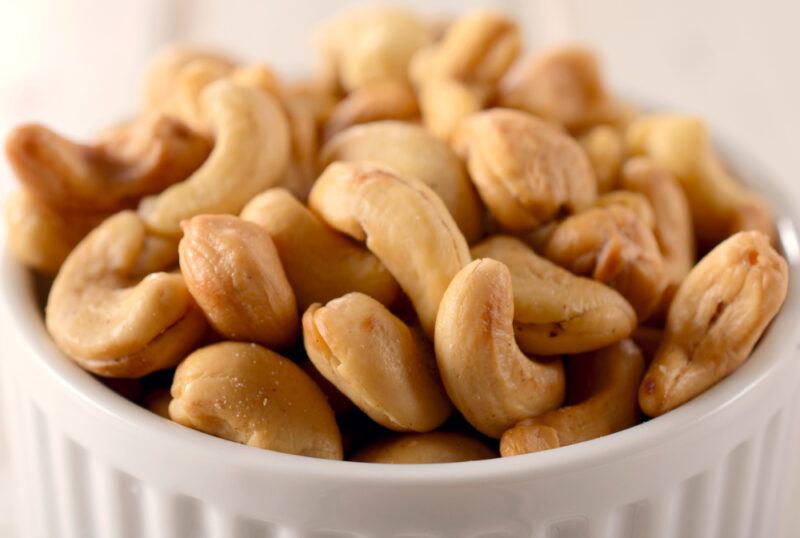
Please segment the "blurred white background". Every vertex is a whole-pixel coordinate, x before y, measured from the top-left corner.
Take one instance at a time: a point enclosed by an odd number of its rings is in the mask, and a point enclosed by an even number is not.
[[[495,7],[519,16],[530,48],[568,39],[591,43],[602,55],[609,78],[616,89],[677,109],[697,112],[708,118],[718,132],[748,148],[786,185],[786,191],[799,196],[800,140],[800,70],[797,59],[800,54],[800,2],[793,0],[675,0],[667,2],[632,0],[512,0],[500,1],[417,0],[405,2],[426,12],[449,12],[476,5]],[[285,73],[302,74],[313,67],[310,34],[317,22],[358,2],[248,0],[0,0],[0,137],[19,121],[41,121],[71,135],[85,136],[137,110],[139,76],[149,55],[166,41],[177,40],[217,45],[244,59],[263,59]],[[0,536],[10,535],[3,493],[3,447],[0,439]],[[13,185],[5,160],[0,158],[0,200]],[[800,526],[790,522],[786,536],[800,536]]]

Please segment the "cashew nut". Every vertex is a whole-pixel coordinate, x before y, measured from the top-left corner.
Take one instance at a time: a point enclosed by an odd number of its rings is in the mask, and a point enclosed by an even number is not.
[[[616,432],[634,425],[638,422],[640,413],[637,398],[638,387],[644,373],[645,363],[641,352],[631,340],[627,339],[608,347],[580,356],[570,357],[567,363],[567,379],[570,405],[525,420],[503,433],[500,443],[500,452],[503,457],[507,457],[565,446],[596,438]]]
[[[384,163],[403,177],[414,177],[426,183],[443,201],[468,242],[476,241],[481,235],[483,212],[480,200],[459,159],[447,145],[419,126],[396,121],[381,121],[348,129],[334,138],[325,145],[321,153],[321,162],[324,167],[334,161],[372,161]]]
[[[692,399],[733,372],[748,358],[753,347],[781,306],[786,296],[788,281],[787,262],[771,247],[768,236],[756,231],[737,233],[717,246],[695,266],[680,285],[669,309],[663,340],[639,390],[639,401],[642,409],[648,416],[658,416]]]
[[[468,421],[479,431],[491,437],[499,438],[503,432],[521,420],[557,408],[563,400],[565,387],[563,366],[560,357],[546,363],[535,362],[524,355],[515,342],[513,322],[514,306],[511,274],[503,263],[491,259],[480,259],[472,262],[456,274],[442,299],[436,322],[435,341],[436,358],[444,385],[451,400]]]
[[[144,398],[143,406],[152,412],[164,418],[169,419],[169,405],[172,399],[169,389],[160,389],[149,393]]]
[[[620,292],[632,305],[640,320],[647,318],[658,305],[667,282],[663,259],[652,231],[628,208],[617,205],[593,208],[567,218],[555,227],[542,249],[545,257],[578,275],[587,275],[610,286]]]
[[[587,278],[577,276],[534,253],[532,249],[520,240],[509,236],[494,236],[471,248],[473,258],[491,258],[506,265],[511,275],[514,300],[514,327],[517,343],[523,352],[534,355],[547,355],[584,352],[604,347],[628,336],[637,324],[637,318],[633,309],[621,295],[609,287]]]
[[[605,193],[599,196],[595,202],[595,207],[606,207],[616,205],[629,209],[647,227],[655,232],[655,214],[649,198],[638,192],[634,192],[627,190],[613,190]]]
[[[278,354],[255,344],[224,342],[202,348],[189,355],[177,368],[171,390],[173,399],[169,406],[170,418],[182,425],[246,445],[287,453],[329,459],[343,459],[341,437],[332,411],[323,393],[297,365]]]
[[[383,120],[411,120],[419,116],[416,98],[412,89],[407,81],[392,79],[388,79],[372,83],[356,90],[339,102],[333,110],[325,128],[325,140],[329,140],[338,133],[351,126]]]
[[[579,142],[588,156],[593,168],[597,182],[598,191],[602,193],[610,191],[617,188],[618,179],[626,156],[627,149],[623,135],[619,130],[607,125],[598,125],[578,138]]]
[[[641,351],[648,366],[654,357],[663,338],[664,331],[662,329],[640,325],[632,333],[630,337]]]
[[[470,259],[467,243],[441,199],[423,182],[414,178],[404,177],[379,164],[335,162],[329,166],[317,181],[309,196],[309,205],[328,225],[361,241],[380,259],[411,300],[427,335],[432,336],[440,300],[452,278]]]
[[[180,220],[204,213],[238,213],[253,196],[279,181],[287,165],[290,149],[287,121],[277,101],[263,92],[225,80],[218,80],[203,90],[201,100],[215,136],[215,145],[207,161],[187,179],[170,187],[159,195],[143,199],[138,209],[149,228],[162,235],[180,236]]]
[[[319,141],[317,131],[317,126],[313,111],[305,104],[298,100],[284,100],[284,106],[287,116],[291,141],[291,151],[289,163],[282,179],[280,185],[286,188],[301,200],[305,202],[317,176],[317,162],[319,147]]]
[[[419,434],[407,434],[377,442],[365,448],[352,457],[352,461],[371,463],[396,464],[426,464],[459,462],[488,459],[497,457],[496,452],[477,440],[464,434],[444,432],[431,432]]]
[[[397,283],[378,258],[367,250],[326,226],[315,214],[310,211],[285,189],[275,188],[266,191],[252,199],[240,214],[243,219],[256,223],[270,235],[277,249],[288,279],[295,293],[299,309],[303,311],[313,303],[330,301],[351,291],[359,291],[388,306],[393,302],[398,292]]]
[[[153,273],[141,280],[132,277],[131,273],[144,246],[146,233],[144,224],[136,214],[130,211],[123,211],[109,218],[87,236],[71,253],[64,263],[52,286],[46,308],[46,326],[59,348],[82,367],[100,375],[112,377],[139,377],[156,370],[174,366],[203,335],[206,325],[202,314],[195,304],[180,274]]]
[[[200,215],[182,223],[183,237],[179,244],[180,266],[189,291],[202,309],[213,328],[227,339],[253,341],[276,347],[283,347],[294,341],[297,331],[298,320],[295,297],[284,272],[277,250],[269,235],[257,225],[230,215]]]
[[[321,374],[352,400],[357,406],[379,424],[396,431],[430,431],[442,424],[451,413],[452,408],[439,379],[432,351],[427,341],[375,300],[361,293],[350,293],[323,306],[316,304],[310,306],[303,316],[303,331],[305,347],[309,357]]]
[[[701,244],[712,246],[739,230],[758,230],[768,235],[775,242],[775,231],[772,213],[766,201],[757,193],[742,186],[724,166],[712,146],[706,126],[699,118],[674,114],[655,114],[640,118],[632,123],[627,131],[627,141],[632,153],[647,155],[677,178],[686,194],[694,225],[694,230]]]
[[[444,78],[428,80],[418,91],[418,99],[424,126],[432,135],[448,143],[452,138],[453,134],[463,119],[483,109],[487,98],[487,92],[479,87],[467,85],[457,80]]]
[[[596,198],[596,181],[589,161],[579,144],[567,135],[543,121],[523,112],[504,109],[492,109],[470,116],[462,122],[453,139],[453,148],[466,162],[470,174],[480,194],[490,211],[503,227],[515,232],[527,232],[558,216],[580,211],[590,206]]]

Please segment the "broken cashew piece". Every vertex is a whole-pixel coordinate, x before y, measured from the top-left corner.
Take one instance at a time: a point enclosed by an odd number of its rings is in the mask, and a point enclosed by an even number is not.
[[[351,461],[370,463],[395,464],[423,464],[446,463],[491,459],[497,457],[497,453],[478,440],[463,434],[446,432],[431,432],[419,434],[407,434],[376,442],[360,451],[352,457]]]
[[[514,305],[511,274],[503,263],[490,259],[480,259],[472,262],[455,275],[442,300],[436,322],[435,342],[436,358],[444,385],[451,400],[468,421],[481,433],[496,438],[519,421],[556,408],[563,400],[565,388],[564,372],[560,357],[542,364],[526,357],[516,344],[513,325]]]
[[[93,231],[72,251],[59,272],[51,289],[46,309],[46,326],[59,348],[82,367],[101,376],[116,377],[140,377],[154,371],[175,365],[205,333],[206,324],[202,314],[194,302],[180,274],[154,273],[140,279],[131,275],[144,246],[146,234],[144,222],[132,211],[123,211],[109,218]]]
[[[188,288],[215,330],[228,339],[251,341],[280,348],[293,342],[297,332],[298,318],[294,293],[286,277],[276,248],[267,232],[255,224],[230,215],[200,215],[182,223],[183,237],[179,244],[180,267]]]
[[[295,293],[299,310],[304,311],[315,302],[325,303],[352,291],[363,292],[385,305],[392,304],[398,292],[397,282],[377,257],[363,247],[325,225],[320,219],[285,189],[276,188],[268,190],[252,199],[242,211],[241,218],[258,225],[268,233],[274,243],[290,284]]]
[[[494,236],[471,248],[472,258],[491,258],[506,265],[511,275],[514,300],[514,328],[517,344],[524,353],[534,355],[550,355],[591,351],[611,344],[628,336],[637,324],[636,314],[631,306],[618,292],[596,281],[575,275],[544,258],[540,257],[527,245],[519,239],[508,236]]]
[[[226,80],[219,80],[203,90],[202,101],[215,137],[215,146],[206,162],[187,179],[170,187],[159,195],[143,199],[139,206],[139,211],[149,228],[159,234],[170,236],[180,236],[180,220],[204,213],[238,213],[252,197],[278,182],[286,169],[290,150],[289,133],[285,115],[275,98],[256,89],[241,86]]]
[[[327,224],[357,240],[366,241],[367,248],[380,259],[411,300],[424,331],[432,337],[439,302],[452,277],[471,260],[467,243],[441,199],[419,179],[404,177],[378,163],[349,163],[335,162],[327,167],[315,184],[309,196],[309,205]]]
[[[434,429],[443,423],[451,413],[452,408],[436,371],[435,360],[429,344],[377,301],[361,293],[351,293],[323,305],[312,304],[302,317],[305,348],[309,357],[321,374],[347,396],[363,411],[378,423],[392,430],[426,432]]]
[[[783,303],[787,293],[788,269],[786,261],[771,246],[767,236],[757,231],[737,233],[717,246],[694,267],[678,289],[669,310],[662,342],[639,389],[639,401],[642,409],[649,417],[659,416],[694,398],[730,374],[746,361],[756,343]]]
[[[551,125],[526,113],[507,109],[492,109],[472,115],[464,120],[454,136],[452,146],[464,161],[481,197],[492,214],[503,227],[514,232],[527,232],[557,217],[577,212],[589,207],[596,199],[596,183],[590,162],[577,142]]]
[[[196,350],[177,367],[171,389],[172,400],[169,406],[169,413],[172,420],[190,428],[246,445],[292,454],[329,459],[343,459],[341,437],[332,411],[320,389],[295,363],[259,345],[234,342],[223,342]]]
[[[640,413],[637,398],[638,387],[645,370],[645,362],[641,352],[631,340],[625,339],[611,346],[587,354],[570,357],[567,364],[567,379],[570,405],[522,421],[502,434],[499,450],[503,458],[565,446],[601,437],[635,425],[638,421]]]

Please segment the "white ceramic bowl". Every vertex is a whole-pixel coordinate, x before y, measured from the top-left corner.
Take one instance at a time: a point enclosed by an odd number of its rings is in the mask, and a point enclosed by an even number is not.
[[[391,466],[315,460],[242,446],[178,426],[119,397],[61,355],[47,335],[33,293],[30,275],[4,253],[2,258],[2,321],[12,336],[2,341],[5,386],[3,391],[21,537],[181,538],[222,537],[519,537],[696,538],[774,537],[786,502],[793,450],[800,445],[800,371],[798,367],[800,295],[800,248],[797,241],[795,216],[800,214],[800,203],[781,194],[753,164],[734,159],[735,168],[768,196],[777,211],[783,247],[790,264],[789,294],[782,310],[748,362],[739,371],[693,401],[661,417],[607,437],[551,451],[512,458],[454,464]]]

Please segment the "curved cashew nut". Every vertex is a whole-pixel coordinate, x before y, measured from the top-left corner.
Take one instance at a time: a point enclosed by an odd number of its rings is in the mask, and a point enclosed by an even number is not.
[[[149,228],[162,235],[180,236],[180,220],[204,213],[238,213],[253,196],[276,183],[282,176],[289,158],[289,133],[286,119],[277,101],[272,97],[258,90],[238,85],[226,80],[219,80],[203,90],[202,101],[215,135],[215,146],[206,162],[187,179],[170,187],[159,195],[143,199],[138,208]]]
[[[658,114],[643,117],[633,122],[627,130],[627,141],[632,153],[646,155],[675,176],[685,191],[698,239],[701,244],[712,246],[739,230],[757,230],[766,234],[775,242],[775,231],[772,213],[766,201],[757,193],[741,185],[725,168],[712,146],[708,132],[702,120],[694,117],[671,114]]]
[[[377,442],[360,451],[350,459],[353,461],[371,463],[396,464],[425,464],[458,462],[488,459],[497,457],[497,453],[476,439],[460,433],[438,432],[431,432],[419,434],[407,434]]]
[[[452,278],[470,259],[467,243],[441,199],[422,181],[400,176],[389,169],[374,163],[336,163],[329,165],[310,192],[309,205],[326,223],[358,240],[365,240],[367,248],[377,256],[396,279],[413,304],[423,328],[428,335],[432,335],[440,300]]]
[[[627,149],[623,135],[618,129],[607,125],[598,125],[579,137],[578,141],[588,156],[593,168],[597,182],[598,191],[602,193],[610,191],[616,188],[621,170],[627,154]]]
[[[616,205],[629,209],[646,227],[656,232],[655,227],[655,214],[654,209],[649,199],[643,194],[626,190],[613,190],[600,195],[595,202],[595,207],[606,207]]]
[[[288,282],[276,249],[269,235],[257,225],[230,215],[200,215],[182,223],[183,237],[179,244],[180,265],[187,287],[216,331],[228,339],[252,341],[283,348],[293,342],[297,332],[298,318],[294,293]]]
[[[564,396],[564,372],[560,358],[546,363],[538,363],[525,356],[515,343],[513,326],[514,308],[511,274],[501,262],[489,259],[480,259],[472,262],[456,274],[442,299],[436,322],[435,347],[438,366],[448,395],[467,420],[479,431],[491,437],[499,438],[503,432],[521,420],[554,409],[560,405]]]
[[[334,161],[372,161],[384,163],[403,177],[412,177],[422,180],[442,199],[468,242],[476,241],[481,236],[483,212],[479,198],[464,169],[463,165],[447,144],[436,138],[420,126],[396,121],[381,121],[351,128],[339,134],[324,146],[320,156],[323,167]]]
[[[523,112],[506,109],[491,109],[473,115],[464,120],[454,136],[453,148],[466,162],[470,174],[483,200],[493,215],[503,227],[515,232],[529,231],[561,215],[580,211],[590,206],[596,198],[596,183],[590,162],[577,142],[547,123]]]
[[[451,413],[452,408],[438,376],[432,351],[423,337],[414,333],[409,327],[378,302],[361,293],[350,293],[323,306],[312,304],[303,316],[303,328],[305,347],[309,357],[321,374],[346,395],[363,411],[379,424],[396,431],[430,431],[442,424]]]
[[[405,80],[389,79],[375,82],[358,89],[351,93],[336,105],[331,114],[324,129],[324,140],[330,140],[338,133],[352,126],[384,120],[411,120],[419,116],[416,97],[412,88]]]
[[[616,204],[605,207],[593,208],[567,218],[555,227],[544,246],[543,253],[545,257],[579,275],[589,275],[596,280],[606,283],[621,293],[632,305],[640,320],[645,319],[658,305],[667,282],[662,257],[652,231],[628,208]]]
[[[193,301],[180,274],[152,273],[140,281],[131,274],[145,243],[145,225],[134,212],[124,211],[109,218],[87,236],[70,254],[53,283],[46,309],[46,326],[59,348],[84,368],[100,375],[112,377],[138,377],[176,364],[204,333],[206,326],[202,314]]]
[[[571,357],[567,364],[567,374],[571,405],[525,420],[503,433],[500,443],[500,452],[503,457],[512,456],[566,446],[610,434],[635,425],[639,420],[640,412],[637,399],[638,387],[644,373],[645,363],[641,352],[631,340],[626,339],[606,348],[581,356]]]
[[[111,212],[134,205],[144,195],[157,193],[177,181],[183,180],[200,166],[209,154],[211,144],[202,136],[195,133],[176,120],[155,113],[116,130],[97,145],[79,145],[40,125],[32,124],[17,127],[8,136],[5,147],[9,162],[18,178],[32,194],[49,206],[63,212]]]
[[[532,249],[520,240],[509,236],[494,236],[471,248],[473,258],[491,258],[506,265],[511,275],[514,300],[514,327],[517,343],[523,352],[534,355],[547,355],[584,352],[604,347],[628,336],[637,324],[637,317],[633,309],[621,295],[609,287],[587,278],[577,276],[534,253]]]
[[[639,400],[642,409],[648,416],[658,416],[692,399],[734,371],[748,358],[753,347],[784,302],[788,284],[788,269],[786,261],[770,245],[769,239],[759,231],[737,233],[717,246],[694,267],[678,289],[669,310],[664,336],[658,351],[640,387]]]
[[[326,226],[315,214],[310,211],[285,189],[275,188],[266,191],[252,199],[240,214],[243,219],[257,224],[267,232],[274,242],[292,288],[295,292],[299,309],[303,311],[315,302],[327,302],[352,291],[361,292],[388,306],[393,302],[398,292],[397,283],[378,258],[367,250]]]
[[[287,453],[329,459],[342,459],[341,437],[332,411],[323,393],[297,365],[278,354],[255,344],[224,342],[202,348],[189,355],[177,368],[171,389],[173,399],[169,406],[170,418],[182,425],[246,445]]]

